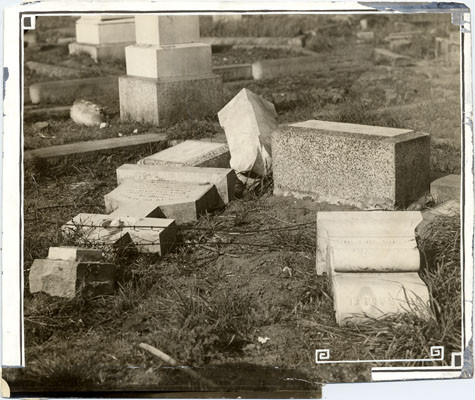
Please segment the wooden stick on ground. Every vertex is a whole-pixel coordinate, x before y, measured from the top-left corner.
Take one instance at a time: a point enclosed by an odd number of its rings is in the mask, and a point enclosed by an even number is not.
[[[156,348],[150,345],[141,342],[138,346],[161,359],[163,361],[172,366],[178,366],[178,362],[174,359]],[[195,371],[187,367],[181,367],[180,370],[196,379],[200,380],[203,383],[211,387],[219,387],[216,383],[204,377]]]

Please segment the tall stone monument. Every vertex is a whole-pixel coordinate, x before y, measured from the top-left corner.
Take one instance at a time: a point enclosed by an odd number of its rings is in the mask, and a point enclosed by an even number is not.
[[[123,16],[117,15],[113,16],[107,15],[84,15],[76,21],[76,42],[69,43],[69,54],[78,54],[85,53],[90,55],[96,62],[107,58],[125,59],[125,47],[135,42],[134,16]]]
[[[222,105],[222,78],[212,73],[211,45],[199,42],[199,17],[191,15],[176,16],[172,15],[141,15],[135,17],[136,44],[125,48],[127,75],[119,77],[120,113],[122,120],[132,120],[166,126],[184,119],[199,118],[216,113]]]

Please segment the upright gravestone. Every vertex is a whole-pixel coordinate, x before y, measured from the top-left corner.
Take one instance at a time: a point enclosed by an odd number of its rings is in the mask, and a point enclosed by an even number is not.
[[[121,119],[153,123],[162,126],[170,125],[180,120],[198,118],[214,114],[222,106],[222,82],[221,77],[212,73],[211,45],[199,42],[199,17],[191,15],[183,16],[167,15],[163,16],[153,15],[140,15],[135,17],[136,44],[125,48],[127,75],[119,78],[120,110]]]
[[[337,323],[342,324],[349,322],[356,323],[397,313],[412,312],[423,317],[427,316],[429,298],[428,289],[418,274],[420,266],[420,256],[415,237],[415,230],[422,220],[421,212],[396,212],[375,211],[371,212],[317,212],[317,274],[328,273],[332,281],[334,305]]]
[[[135,42],[134,16],[129,16],[91,15],[84,15],[76,21],[76,42],[69,43],[69,54],[79,54],[84,53],[88,54],[96,61],[112,58],[125,60],[125,47]]]

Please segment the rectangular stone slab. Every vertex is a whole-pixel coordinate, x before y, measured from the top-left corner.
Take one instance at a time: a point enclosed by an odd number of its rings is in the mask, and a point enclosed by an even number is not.
[[[140,181],[128,180],[124,182],[111,192],[105,195],[105,204],[107,212],[112,212],[119,208],[128,210],[134,217],[165,218],[172,218],[179,224],[195,221],[199,216],[206,211],[211,211],[219,207],[220,202],[220,198],[215,186],[210,184],[197,184],[156,180],[151,179],[146,181]]]
[[[57,260],[80,261],[100,261],[102,258],[102,250],[98,249],[93,249],[81,248],[69,246],[63,246],[61,247],[50,247],[48,254],[48,259]]]
[[[165,15],[161,16],[155,15],[135,15],[136,35],[136,42],[140,44],[162,45],[166,45],[187,43],[198,42],[200,37],[199,22],[199,17],[196,15]]]
[[[119,185],[125,181],[130,179],[137,180],[147,180],[151,179],[168,181],[185,182],[199,184],[215,184],[223,205],[229,203],[234,196],[235,180],[235,174],[232,169],[222,168],[208,168],[179,166],[159,165],[125,164],[116,169],[117,181]]]
[[[76,23],[76,39],[78,43],[92,44],[97,45],[106,44],[135,42],[135,24],[133,18],[120,18],[96,20],[86,18],[80,18]]]
[[[309,197],[316,201],[350,205],[363,209],[393,209],[399,206],[405,206],[418,199],[429,190],[430,178],[430,138],[428,134],[402,129],[380,127],[312,120],[305,122],[287,125],[274,132],[272,140],[274,195]]]
[[[195,140],[186,140],[186,141],[139,160],[137,164],[152,165],[185,166],[201,167],[224,168],[229,168],[230,153],[227,144]]]
[[[30,293],[44,292],[52,296],[72,298],[79,294],[89,297],[113,293],[115,282],[115,265],[107,263],[78,261],[42,259],[35,259],[31,267],[29,277]]]
[[[461,179],[460,175],[453,174],[445,176],[434,181],[430,185],[430,189],[431,195],[435,203],[442,203],[451,200],[455,200],[460,201],[461,195]]]
[[[170,251],[176,240],[176,225],[174,220],[158,218],[138,218],[123,216],[99,214],[91,214],[83,213],[76,216],[62,227],[62,232],[64,236],[75,239],[81,243],[85,242],[98,246],[123,246],[132,245],[136,246],[137,250],[142,253],[156,253],[163,255]]]
[[[424,318],[428,317],[429,307],[429,293],[426,286],[417,273],[339,273],[332,276],[334,306],[337,324],[342,325],[349,323],[359,323],[367,321],[371,318],[381,318],[394,314],[413,312]]]
[[[317,242],[316,267],[318,276],[324,273],[330,274],[334,268],[341,271],[417,271],[420,265],[415,233],[416,228],[422,220],[422,214],[417,211],[351,211],[347,212],[317,212]],[[337,254],[341,248],[343,250],[342,254]]]

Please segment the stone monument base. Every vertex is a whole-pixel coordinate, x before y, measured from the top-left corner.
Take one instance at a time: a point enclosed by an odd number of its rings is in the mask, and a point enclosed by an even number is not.
[[[74,42],[68,45],[69,49],[69,54],[73,55],[86,54],[90,56],[93,60],[97,62],[106,59],[112,59],[125,60],[125,47],[126,47],[132,44],[132,42],[115,43],[107,44],[94,44]]]
[[[185,119],[200,118],[215,114],[222,106],[223,99],[222,88],[222,79],[219,75],[210,74],[201,76],[156,79],[132,76],[119,76],[120,117],[124,121],[134,121],[151,123],[161,126],[168,126]]]

